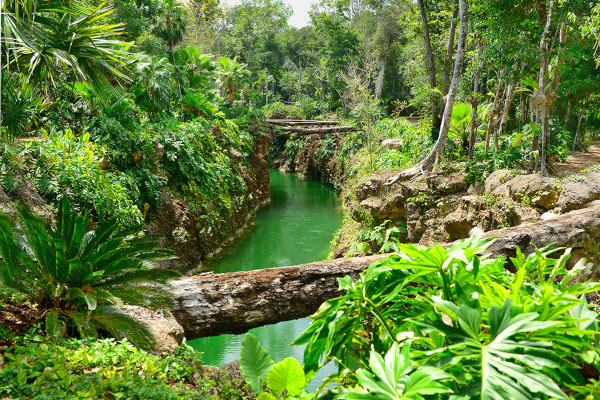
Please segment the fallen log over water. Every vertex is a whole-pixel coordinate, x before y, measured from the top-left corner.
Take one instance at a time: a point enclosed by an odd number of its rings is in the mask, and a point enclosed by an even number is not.
[[[322,126],[333,125],[337,125],[340,123],[337,121],[328,121],[306,120],[302,120],[280,119],[267,119],[266,121],[269,125],[280,126]]]
[[[242,333],[254,327],[307,316],[316,311],[323,302],[338,295],[337,288],[337,278],[347,275],[355,276],[374,262],[383,259],[389,255],[377,255],[365,257],[339,259],[294,266],[220,274],[208,273],[172,281],[176,309],[171,312],[184,329],[188,340],[227,333]],[[517,245],[526,252],[532,252],[533,246],[542,247],[556,242],[557,246],[574,248],[573,255],[578,258],[586,257],[597,264],[599,256],[600,230],[600,201],[596,201],[587,208],[571,212],[546,221],[487,232],[483,237],[498,237],[488,250],[495,256],[515,257]]]
[[[339,133],[356,131],[358,129],[354,126],[341,126],[320,128],[308,129],[302,128],[284,127],[282,126],[277,129],[283,133],[275,136],[281,136],[290,133],[294,133],[298,135],[326,134],[333,133]]]

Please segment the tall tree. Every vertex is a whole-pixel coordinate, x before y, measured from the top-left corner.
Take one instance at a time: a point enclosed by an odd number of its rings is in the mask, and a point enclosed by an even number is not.
[[[452,81],[449,90],[438,138],[433,148],[430,152],[421,162],[389,179],[385,185],[390,185],[398,181],[407,180],[424,173],[429,172],[433,169],[436,163],[443,152],[447,140],[452,112],[461,77],[466,45],[468,26],[468,7],[467,0],[459,0],[460,20],[461,25],[455,62]]]
[[[434,139],[438,138],[439,128],[441,123],[438,111],[440,102],[438,96],[433,91],[437,86],[435,61],[431,44],[429,27],[424,0],[417,0],[421,18],[423,33],[424,44],[425,48],[428,65],[429,81],[431,91],[431,98],[432,128],[432,136]]]

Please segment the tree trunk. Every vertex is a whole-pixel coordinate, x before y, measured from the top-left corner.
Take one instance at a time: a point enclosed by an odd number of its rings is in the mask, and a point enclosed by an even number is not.
[[[450,80],[450,68],[454,50],[454,43],[456,27],[457,27],[458,5],[456,1],[454,3],[451,23],[450,28],[449,35],[446,52],[446,58],[444,68],[442,93],[443,92],[445,96],[448,93]]]
[[[388,54],[384,55],[380,61],[380,66],[376,87],[376,91],[375,96],[377,100],[381,100],[382,89],[383,87],[385,70],[387,59],[387,55]]]
[[[579,112],[578,115],[578,123],[574,139],[573,147],[573,151],[575,151],[576,144],[578,136],[579,136],[583,119],[585,112],[585,107],[586,101],[584,101],[582,107]]]
[[[569,125],[570,116],[572,108],[572,99],[569,98],[565,117],[565,127],[564,129],[568,131]]]
[[[542,175],[547,175],[547,140],[549,132],[549,119],[550,101],[549,96],[543,91],[548,82],[548,72],[549,60],[547,36],[549,31],[554,3],[554,0],[550,0],[546,17],[546,23],[540,39],[540,68],[537,92],[533,94],[540,116],[540,121],[542,130],[541,134],[540,157],[540,171]]]
[[[491,136],[493,131],[495,118],[498,114],[500,112],[501,100],[504,90],[504,79],[503,81],[504,70],[501,70],[498,76],[498,83],[497,87],[496,94],[492,108],[488,115],[488,123],[486,131],[485,142],[485,151],[488,152],[489,148]]]
[[[563,21],[560,26],[559,43],[559,48],[558,55],[556,59],[556,64],[553,70],[553,76],[550,88],[550,114],[554,114],[554,110],[559,86],[562,73],[562,64],[563,64],[566,51],[566,42],[568,38],[568,28],[566,22]]]
[[[469,161],[473,160],[474,147],[475,145],[477,128],[478,124],[477,117],[478,117],[477,108],[480,102],[479,93],[479,87],[481,74],[481,70],[483,66],[482,48],[480,47],[479,55],[480,59],[479,64],[474,76],[473,89],[473,94],[471,97],[471,107],[472,105],[471,120],[469,142],[468,157]]]
[[[516,92],[514,86],[515,85],[509,85],[506,92],[506,96],[505,101],[504,108],[502,113],[498,135],[501,136],[504,134],[508,120],[509,116],[510,109]]]
[[[520,124],[521,122],[521,128],[523,128],[523,126],[527,124],[528,114],[529,109],[528,105],[526,101],[526,97],[521,93],[520,92],[520,97],[521,115],[521,119]]]
[[[450,80],[450,67],[452,63],[454,48],[455,31],[456,31],[458,11],[457,2],[454,2],[451,24],[449,32],[449,36],[447,44],[446,53],[446,59],[444,63],[444,67],[442,85],[441,90],[444,96],[440,103],[439,112],[440,116],[443,112],[445,107],[445,97],[448,93]]]
[[[425,172],[430,172],[438,159],[442,155],[446,142],[448,134],[454,101],[457,93],[461,75],[465,52],[468,27],[468,23],[467,0],[459,0],[461,25],[457,51],[452,80],[448,94],[446,104],[438,138],[433,148],[427,156],[420,162],[414,166],[389,179],[385,184],[390,185],[398,181],[410,179]],[[423,0],[419,0],[420,5]]]
[[[429,28],[425,9],[424,0],[417,0],[420,12],[422,22],[424,42],[428,63],[429,81],[431,90],[435,89],[437,85],[436,80],[435,62],[432,50],[429,32]],[[433,91],[431,95],[432,101],[431,105],[432,119],[432,137],[436,138],[438,130],[441,124],[438,111],[439,107],[439,102],[437,96]]]
[[[255,327],[308,316],[316,311],[323,302],[341,294],[338,290],[338,278],[349,275],[354,278],[371,264],[386,258],[391,254],[354,258],[344,258],[294,266],[219,274],[209,273],[187,277],[171,281],[171,290],[175,304],[172,314],[183,327],[187,340],[228,333],[241,334]],[[598,262],[597,244],[600,239],[600,202],[594,202],[590,207],[570,212],[546,221],[486,232],[484,238],[497,238],[486,251],[495,257],[502,256],[506,258],[515,257],[517,246],[525,254],[533,253],[535,249],[550,245],[554,248],[561,247],[573,247],[578,257],[586,257],[593,262]]]
[[[302,100],[302,77],[303,69],[301,64],[299,61],[298,76],[298,101]]]

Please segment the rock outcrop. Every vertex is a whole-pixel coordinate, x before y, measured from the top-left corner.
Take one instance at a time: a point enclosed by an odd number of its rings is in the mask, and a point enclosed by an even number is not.
[[[152,351],[157,353],[172,352],[176,350],[183,343],[184,335],[184,329],[177,321],[169,311],[156,311],[134,306],[126,306],[124,312],[133,317],[147,327],[155,342]]]
[[[271,144],[270,136],[262,132],[256,127],[251,127],[250,133],[254,138],[254,147],[248,163],[240,163],[242,169],[241,174],[247,189],[246,195],[239,201],[233,202],[233,208],[229,215],[223,217],[218,227],[212,227],[214,221],[207,220],[208,213],[203,204],[192,206],[181,193],[167,186],[163,187],[160,192],[160,205],[154,214],[153,222],[148,227],[148,232],[164,237],[166,246],[175,250],[178,260],[163,262],[163,266],[181,271],[189,271],[201,267],[202,260],[214,256],[222,247],[238,237],[246,228],[248,222],[258,208],[268,202],[270,198],[268,165],[265,159]],[[240,155],[231,152],[232,159],[237,159]]]

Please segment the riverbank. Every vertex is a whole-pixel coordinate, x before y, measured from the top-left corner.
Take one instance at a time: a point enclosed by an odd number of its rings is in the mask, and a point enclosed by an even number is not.
[[[271,165],[284,171],[293,171],[304,177],[320,180],[334,185],[341,195],[345,214],[344,224],[333,239],[329,258],[335,258],[350,255],[366,255],[392,250],[395,241],[431,246],[437,243],[445,243],[468,237],[471,231],[484,232],[538,221],[543,214],[549,212],[560,214],[585,207],[600,196],[597,171],[591,168],[558,177],[544,177],[517,169],[495,169],[490,162],[468,162],[459,159],[452,161],[461,150],[448,151],[434,172],[409,181],[387,186],[385,182],[402,170],[418,162],[427,152],[431,144],[428,138],[429,127],[426,123],[418,124],[399,118],[384,120],[353,133],[328,135],[314,135],[281,139],[273,144],[269,159]],[[597,259],[595,254],[584,252],[588,258]]]
[[[269,128],[257,119],[238,124],[222,117],[210,119],[199,118],[186,123],[148,124],[137,127],[135,132],[104,129],[90,134],[76,135],[70,130],[49,132],[44,136],[3,146],[0,150],[0,211],[14,215],[16,203],[22,202],[49,221],[55,218],[57,202],[63,198],[70,200],[76,210],[91,212],[92,224],[114,217],[124,226],[143,224],[146,233],[162,237],[162,246],[174,249],[179,261],[164,261],[163,266],[181,271],[188,271],[201,266],[203,261],[215,255],[226,244],[242,234],[255,212],[270,200],[268,167],[265,158],[270,146]]]

